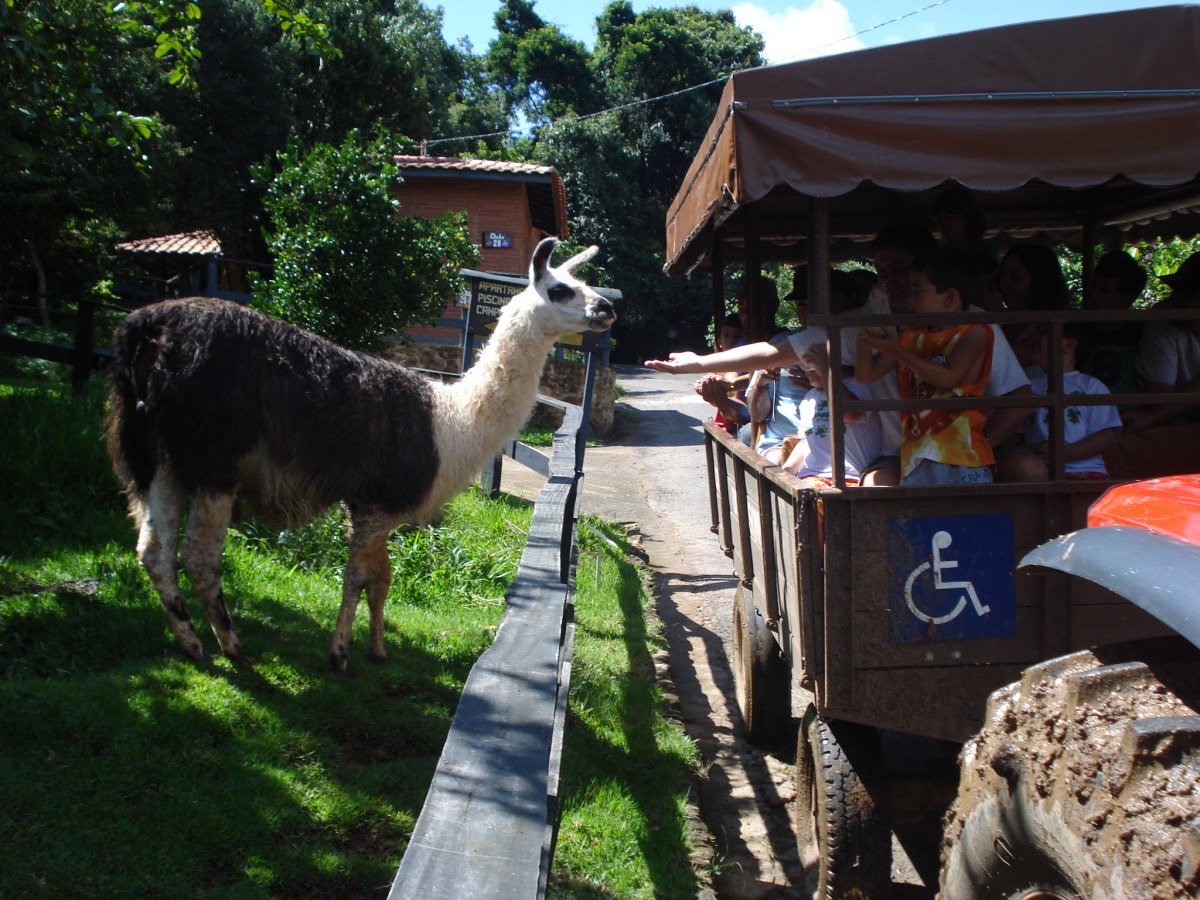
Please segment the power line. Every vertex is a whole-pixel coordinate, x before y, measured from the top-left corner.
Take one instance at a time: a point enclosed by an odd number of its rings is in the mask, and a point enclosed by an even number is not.
[[[559,125],[577,122],[600,116],[667,100],[725,82],[733,73],[731,72],[715,79],[666,94],[631,102],[595,112],[549,122],[543,128],[552,129]],[[777,65],[809,58],[814,53],[845,42],[951,2],[951,0],[935,0],[935,2],[863,29],[853,34],[842,37],[836,40],[810,49],[791,59],[771,64]],[[508,136],[512,134],[511,130],[420,141],[422,156],[426,147],[455,141],[484,139],[491,137]]]
[[[903,14],[828,43],[811,49],[800,55],[784,62],[791,62],[806,58],[813,53],[862,36],[883,27],[891,25],[950,2],[950,0],[935,0],[937,1],[918,9]]]

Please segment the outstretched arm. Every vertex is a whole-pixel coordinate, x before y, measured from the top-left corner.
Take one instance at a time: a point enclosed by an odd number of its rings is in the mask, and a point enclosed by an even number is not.
[[[692,352],[671,353],[668,360],[647,360],[644,365],[658,371],[675,374],[691,374],[733,372],[782,367],[796,364],[798,359],[794,350],[788,342],[778,344],[759,342],[701,356]]]

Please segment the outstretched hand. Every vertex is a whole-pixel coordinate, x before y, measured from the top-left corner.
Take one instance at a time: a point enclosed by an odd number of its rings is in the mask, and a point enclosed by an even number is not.
[[[671,353],[668,360],[648,360],[644,363],[646,367],[665,373],[676,374],[696,374],[701,372],[699,355],[690,351]]]

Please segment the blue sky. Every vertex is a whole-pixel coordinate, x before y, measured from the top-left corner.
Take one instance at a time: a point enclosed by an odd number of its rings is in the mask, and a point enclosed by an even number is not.
[[[752,27],[765,37],[768,62],[776,63],[1026,21],[1167,5],[1159,0],[949,0],[769,0],[714,2],[710,0],[632,0],[633,9],[639,12],[647,8],[692,5],[711,10],[732,8],[740,25]],[[443,6],[445,39],[452,44],[466,35],[477,53],[483,53],[496,34],[491,24],[500,0],[426,0],[426,7]],[[535,10],[543,19],[560,27],[565,33],[591,47],[594,40],[594,22],[609,0],[537,0]]]

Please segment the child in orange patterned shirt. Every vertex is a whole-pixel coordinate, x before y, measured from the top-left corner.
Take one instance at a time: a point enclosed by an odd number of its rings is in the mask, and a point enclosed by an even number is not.
[[[879,379],[896,367],[902,399],[982,397],[990,373],[994,335],[990,327],[980,324],[937,324],[904,328],[899,337],[890,329],[881,337],[861,330],[856,355],[856,378],[863,384]],[[983,407],[976,409],[905,410],[902,415],[901,486],[945,484],[990,483],[995,457],[982,432],[987,418]],[[915,260],[911,272],[910,312],[934,314],[962,311],[976,299],[983,279],[977,261],[968,253],[942,248]]]

